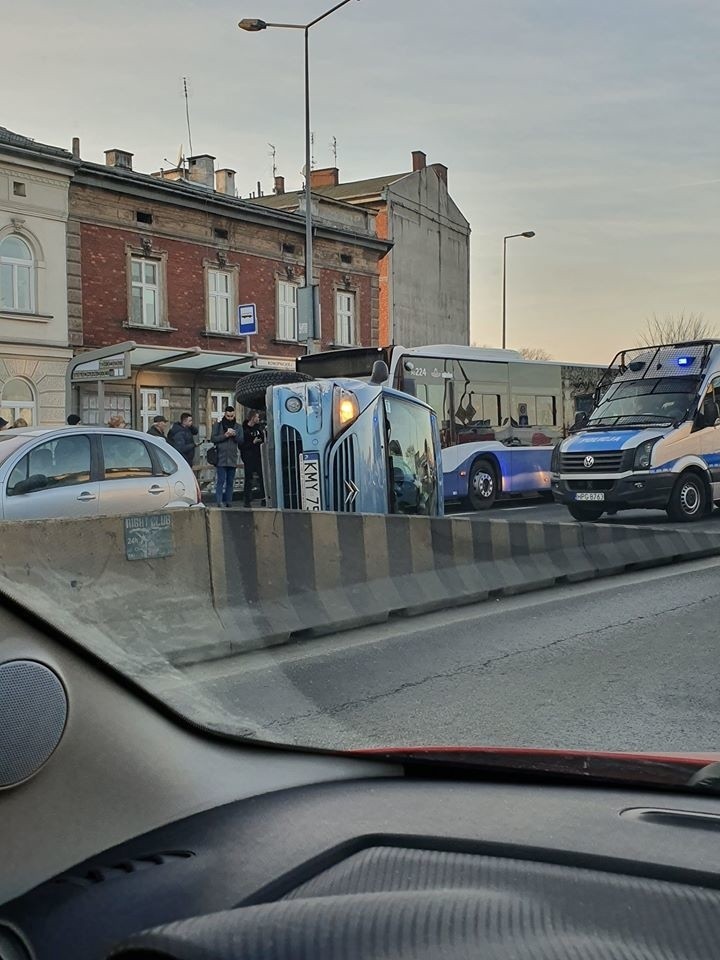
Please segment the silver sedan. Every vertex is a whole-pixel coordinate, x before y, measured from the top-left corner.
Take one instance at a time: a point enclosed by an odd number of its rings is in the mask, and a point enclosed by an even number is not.
[[[0,518],[6,520],[25,520],[88,517],[152,512],[165,509],[196,506],[201,503],[200,491],[192,469],[182,456],[164,440],[132,430],[85,426],[53,428],[34,428],[0,431]]]

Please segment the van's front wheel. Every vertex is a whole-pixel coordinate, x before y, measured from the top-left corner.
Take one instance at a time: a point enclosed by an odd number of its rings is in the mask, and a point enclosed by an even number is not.
[[[707,508],[707,492],[703,479],[691,471],[681,474],[672,491],[666,511],[670,519],[676,522],[692,522],[700,519],[705,515]]]

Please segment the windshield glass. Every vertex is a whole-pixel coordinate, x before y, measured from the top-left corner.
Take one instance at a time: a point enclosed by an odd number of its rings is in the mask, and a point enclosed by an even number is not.
[[[644,421],[655,420],[671,422],[684,421],[692,414],[700,381],[698,377],[674,377],[670,378],[643,379],[612,384],[588,419],[590,423],[606,423],[622,418],[628,421],[635,419]]]
[[[389,457],[388,468],[390,473],[389,484],[391,495],[391,513],[431,515],[436,514],[438,502],[438,478],[435,446],[430,420],[424,408],[394,398],[385,400],[386,421]]]
[[[47,621],[183,720],[212,734],[311,748],[340,750],[426,745],[684,752],[719,748],[717,625],[720,620],[720,318],[717,250],[720,137],[715,89],[720,31],[718,3],[450,0],[251,0],[233,3],[24,1],[1,4],[4,106],[0,122],[0,593]]]

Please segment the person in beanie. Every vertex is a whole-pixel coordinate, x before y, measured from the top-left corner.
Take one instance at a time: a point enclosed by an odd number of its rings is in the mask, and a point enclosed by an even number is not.
[[[263,431],[260,425],[260,414],[256,411],[252,411],[243,423],[243,436],[241,446],[241,454],[243,462],[245,475],[244,484],[244,507],[250,507],[252,502],[252,485],[254,476],[258,477],[260,490],[261,504],[265,505],[265,497],[262,474],[261,451],[261,446],[264,441]]]
[[[149,435],[161,438],[166,439],[166,433],[168,421],[163,415],[158,415],[153,418],[153,422],[147,432]]]
[[[81,424],[81,417],[77,414],[71,414],[67,416],[66,421],[67,425],[74,426]]]
[[[195,437],[198,433],[198,428],[193,425],[192,413],[183,413],[178,421],[173,424],[169,431],[167,438],[168,442],[184,457],[192,468],[195,456]]]
[[[212,431],[211,440],[216,446],[217,452],[216,475],[216,505],[230,507],[232,503],[235,475],[239,458],[239,445],[242,435],[237,426],[235,408],[227,405],[222,419],[216,423]]]

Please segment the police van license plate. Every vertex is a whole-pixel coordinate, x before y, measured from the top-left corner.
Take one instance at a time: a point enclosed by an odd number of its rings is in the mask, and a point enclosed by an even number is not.
[[[605,501],[605,492],[579,492],[575,494],[575,501]]]
[[[310,511],[318,511],[322,510],[320,487],[320,457],[318,452],[300,453],[300,481],[302,509]]]

